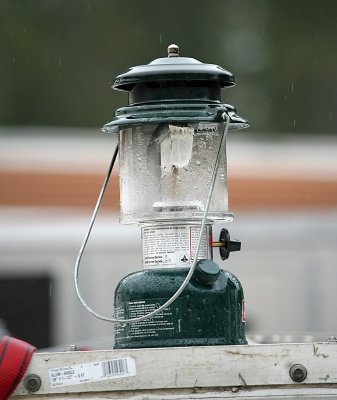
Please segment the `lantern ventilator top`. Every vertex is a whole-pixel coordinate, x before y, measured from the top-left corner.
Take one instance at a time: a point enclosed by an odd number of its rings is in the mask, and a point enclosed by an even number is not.
[[[216,65],[203,63],[193,58],[179,57],[179,47],[171,44],[168,48],[168,57],[156,59],[148,64],[130,68],[128,72],[117,76],[112,86],[116,90],[129,91],[129,106],[116,110],[115,119],[104,126],[103,131],[117,134],[122,127],[127,126],[146,123],[179,122],[205,121],[210,122],[221,122],[223,112],[228,113],[230,120],[229,130],[241,129],[249,126],[246,120],[237,115],[234,106],[227,104],[221,104],[221,88],[235,86],[234,76],[228,71]]]

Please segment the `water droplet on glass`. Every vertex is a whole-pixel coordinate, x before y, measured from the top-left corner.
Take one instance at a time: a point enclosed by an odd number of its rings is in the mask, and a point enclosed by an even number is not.
[[[198,186],[194,186],[194,189],[198,189]]]
[[[293,124],[295,128],[296,125],[296,120],[294,118]]]
[[[225,175],[223,174],[220,175],[221,180],[224,180],[225,179]]]
[[[140,162],[143,160],[141,159],[143,158],[139,157],[136,159]]]
[[[196,160],[196,164],[198,167],[201,163],[199,160]]]

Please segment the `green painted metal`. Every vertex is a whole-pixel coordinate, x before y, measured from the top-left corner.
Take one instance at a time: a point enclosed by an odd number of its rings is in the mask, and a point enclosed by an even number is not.
[[[235,130],[245,128],[249,126],[246,120],[236,114],[236,109],[232,106],[228,104],[197,104],[190,102],[188,103],[182,103],[156,104],[133,106],[125,107],[121,108],[116,111],[116,119],[110,122],[103,127],[103,131],[111,133],[118,133],[121,128],[134,125],[149,124],[156,124],[164,122],[170,123],[177,122],[181,123],[196,122],[222,122],[222,115],[225,111],[229,115],[230,121],[229,130]]]
[[[115,81],[112,87],[117,90],[131,91],[137,84],[147,82],[151,83],[154,82],[203,81],[208,83],[211,82],[217,82],[222,87],[227,87],[235,85],[234,75],[228,71],[217,65],[211,64],[205,64],[193,58],[179,57],[165,57],[154,60],[146,65],[136,66],[131,68],[125,73],[118,76]]]
[[[131,324],[116,324],[115,329],[115,341],[114,348],[134,348],[157,347],[218,345],[235,345],[246,344],[245,333],[244,306],[243,290],[239,281],[232,273],[220,269],[212,260],[200,260],[198,264],[194,275],[186,288],[174,303],[161,313],[151,319]],[[170,268],[168,269],[154,269],[135,272],[122,279],[115,292],[115,307],[116,315],[121,318],[131,318],[143,315],[157,308],[168,300],[178,289],[188,272],[188,268]]]
[[[129,69],[129,71],[117,77],[112,87],[117,90],[127,91],[129,95],[129,106],[116,110],[115,119],[104,126],[103,131],[111,133],[118,133],[121,128],[132,125],[167,122],[185,123],[202,121],[215,122],[220,122],[224,111],[229,115],[230,121],[229,130],[241,129],[249,126],[245,119],[237,115],[234,107],[228,104],[221,104],[221,89],[235,85],[234,76],[228,71],[216,65],[203,63],[192,58],[174,56],[157,59],[146,65],[137,66]]]

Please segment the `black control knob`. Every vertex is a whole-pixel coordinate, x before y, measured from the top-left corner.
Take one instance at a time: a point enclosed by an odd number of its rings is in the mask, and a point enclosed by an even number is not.
[[[230,235],[227,229],[223,228],[220,233],[220,236],[219,241],[224,244],[222,245],[224,246],[219,247],[220,253],[222,260],[227,260],[231,252],[236,251],[240,251],[241,249],[241,242],[237,240],[233,239],[231,241]]]

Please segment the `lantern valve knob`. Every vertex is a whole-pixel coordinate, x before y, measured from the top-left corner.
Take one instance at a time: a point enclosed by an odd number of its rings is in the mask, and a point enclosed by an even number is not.
[[[229,233],[227,229],[223,228],[221,231],[220,235],[219,242],[213,242],[212,245],[214,247],[219,247],[220,253],[222,260],[226,260],[229,256],[231,252],[238,251],[242,250],[241,249],[241,242],[237,240],[231,239]]]

